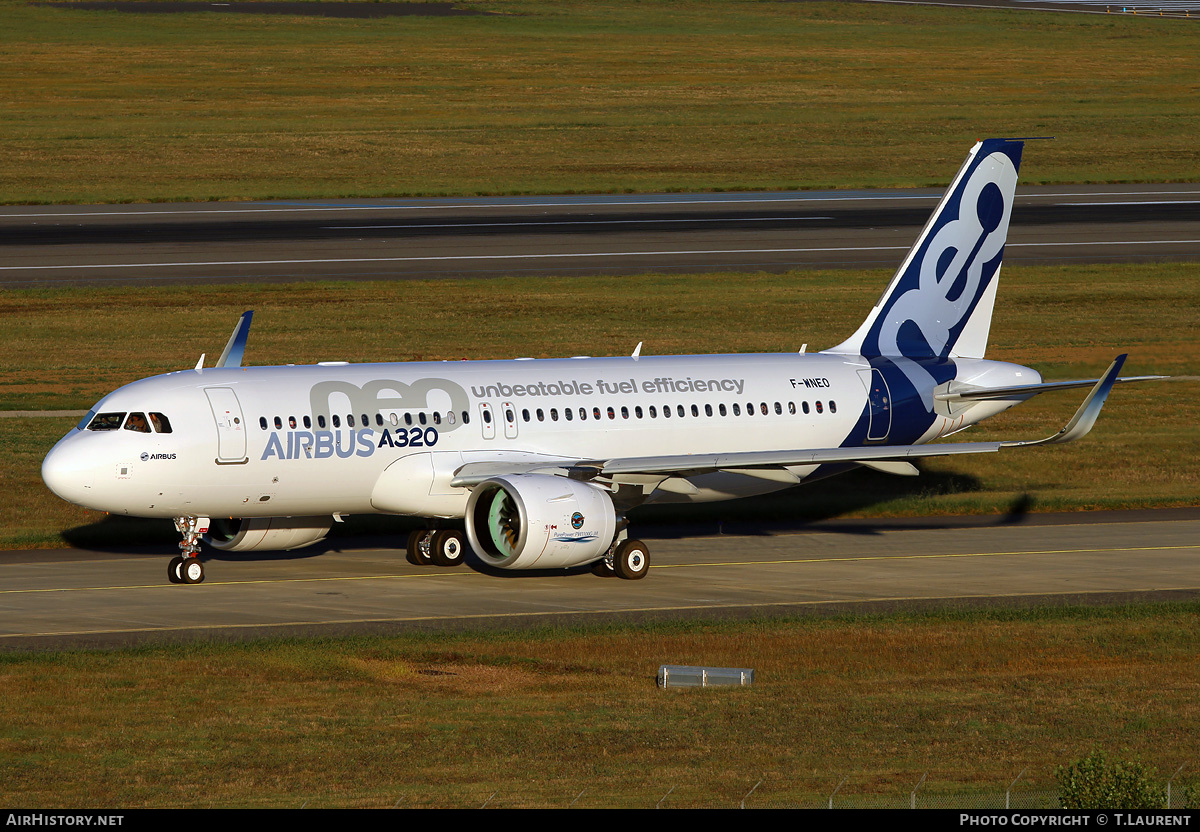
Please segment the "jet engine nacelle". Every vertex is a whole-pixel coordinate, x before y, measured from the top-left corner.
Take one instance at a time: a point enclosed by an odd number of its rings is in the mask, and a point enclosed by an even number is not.
[[[275,550],[290,550],[310,545],[324,539],[333,523],[330,516],[308,517],[238,518],[227,520],[213,520],[208,533],[202,539],[217,550],[237,552]]]
[[[488,565],[505,569],[566,568],[594,562],[605,555],[616,534],[616,513],[609,493],[597,486],[556,476],[537,474],[527,474],[492,478],[475,487],[467,503],[465,520],[467,535],[476,554]]]

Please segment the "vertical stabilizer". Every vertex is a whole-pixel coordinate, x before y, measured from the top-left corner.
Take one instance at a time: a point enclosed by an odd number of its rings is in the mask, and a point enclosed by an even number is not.
[[[848,340],[826,352],[874,357],[880,356],[913,358],[984,357],[1023,146],[1022,140],[988,139],[975,145],[881,298],[858,330]]]

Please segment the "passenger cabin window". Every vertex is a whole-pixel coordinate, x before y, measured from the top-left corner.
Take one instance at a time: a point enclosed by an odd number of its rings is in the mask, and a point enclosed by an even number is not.
[[[259,423],[262,430],[268,430],[268,425],[267,420],[265,416],[260,417]]]
[[[830,399],[829,404],[829,409],[830,413],[836,413],[836,405],[834,401]]]
[[[144,414],[140,412],[135,412],[130,414],[128,419],[125,424],[124,430],[143,433],[150,433],[151,429],[147,420]]]

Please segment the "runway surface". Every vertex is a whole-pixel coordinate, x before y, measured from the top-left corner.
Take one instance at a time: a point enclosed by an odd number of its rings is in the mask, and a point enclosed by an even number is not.
[[[181,641],[199,638],[242,639],[268,636],[395,632],[408,630],[498,626],[515,627],[614,620],[746,616],[800,612],[859,611],[898,607],[1091,603],[1200,597],[1200,509],[1028,516],[1021,518],[962,518],[827,522],[796,531],[654,538],[648,529],[636,530],[649,541],[654,565],[645,580],[632,582],[593,576],[588,571],[486,574],[464,566],[453,570],[408,565],[399,549],[327,547],[325,551],[242,557],[206,554],[206,583],[192,586],[168,584],[165,574],[170,550],[124,554],[72,550],[0,552],[0,649],[120,645],[145,641]]]
[[[696,272],[897,266],[937,203],[941,189],[920,190],[627,195],[81,206],[0,206],[0,288],[224,282],[438,278],[514,274],[618,274],[657,271]],[[1007,263],[1142,262],[1160,260],[1200,260],[1200,184],[1049,186],[1019,188],[1006,253]]]

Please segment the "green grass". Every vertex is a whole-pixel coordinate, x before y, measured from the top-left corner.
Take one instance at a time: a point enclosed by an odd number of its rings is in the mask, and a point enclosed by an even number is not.
[[[391,637],[154,647],[95,653],[0,654],[0,803],[32,807],[250,806],[299,807],[479,806],[493,794],[492,807],[584,807],[651,807],[671,789],[665,807],[733,807],[761,779],[750,806],[819,805],[844,776],[843,801],[868,794],[904,797],[925,773],[924,793],[998,793],[1025,768],[1020,789],[1054,789],[1053,770],[1099,747],[1118,759],[1142,759],[1166,777],[1192,754],[1200,719],[1195,645],[1200,637],[1200,609],[1194,602],[1096,610],[1070,609],[595,627],[511,633],[444,633]],[[661,663],[753,667],[757,684],[743,689],[656,690],[653,677]],[[1197,778],[1186,772],[1177,789]]]
[[[0,409],[86,409],[107,392],[140,377],[193,366],[201,353],[218,354],[240,312],[257,310],[245,360],[253,364],[310,363],[322,360],[380,361],[627,354],[642,340],[645,354],[793,351],[806,341],[812,351],[835,345],[857,326],[889,276],[885,271],[804,272],[784,274],[667,275],[443,281],[13,291],[0,295],[0,315],[7,336],[0,340]],[[1074,445],[925,461],[921,478],[902,478],[864,472],[758,499],[692,507],[639,509],[637,522],[757,521],[842,516],[891,516],[1180,506],[1200,504],[1200,466],[1195,465],[1195,426],[1200,419],[1200,382],[1181,380],[1117,388],[1092,435]],[[1006,267],[997,304],[988,357],[1034,366],[1050,379],[1095,377],[1118,352],[1130,352],[1126,374],[1200,375],[1200,342],[1195,333],[1196,308],[1200,308],[1200,267],[1195,264]],[[174,539],[169,522],[109,521],[54,498],[39,480],[40,459],[77,420],[70,418],[0,419],[0,484],[7,498],[0,505],[0,547],[82,545]],[[1082,395],[1065,393],[1040,397],[961,435],[973,440],[1046,437],[1066,423]],[[406,527],[398,521],[354,517],[339,533],[395,532]]]
[[[500,13],[484,17],[402,17],[368,21],[216,14],[142,15],[53,8],[0,0],[0,96],[5,116],[0,122],[0,202],[72,202],[426,194],[641,191],[943,184],[972,141],[989,135],[1059,137],[1030,154],[1022,171],[1023,182],[1194,181],[1200,173],[1200,112],[1195,105],[1200,59],[1194,21],[990,10],[827,3],[495,0],[462,4]]]

